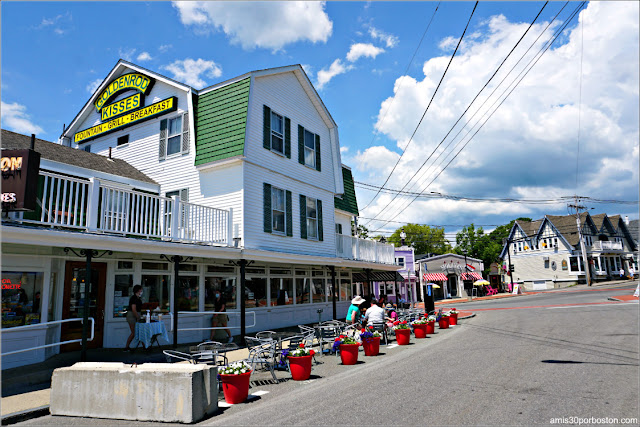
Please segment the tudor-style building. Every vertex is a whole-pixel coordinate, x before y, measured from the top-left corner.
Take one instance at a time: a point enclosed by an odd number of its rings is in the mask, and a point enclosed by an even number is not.
[[[250,72],[204,89],[196,89],[121,59],[64,131],[57,145],[37,139],[35,149],[42,154],[37,210],[33,212],[12,212],[2,223],[2,250],[3,278],[27,288],[30,305],[20,302],[17,294],[3,302],[3,327],[23,325],[29,311],[29,323],[44,323],[41,329],[2,335],[3,352],[75,338],[78,331],[44,322],[79,316],[84,289],[83,259],[63,249],[113,251],[94,261],[90,313],[97,323],[92,346],[123,347],[129,331],[124,312],[134,285],[142,284],[144,308],[190,312],[179,316],[179,329],[210,327],[211,316],[196,313],[213,310],[213,291],[223,291],[232,328],[239,327],[241,303],[253,316],[247,316],[246,332],[315,322],[321,308],[323,320],[331,318],[335,294],[337,317],[343,317],[354,294],[353,275],[364,271],[396,271],[393,246],[351,236],[351,222],[359,213],[350,169],[341,163],[337,126],[300,65]],[[58,346],[4,357],[3,368],[39,361],[59,350]],[[29,148],[29,137],[2,130],[3,149],[9,140],[18,148]],[[178,343],[197,342],[209,336],[209,330],[180,331]],[[174,284],[174,265],[162,256],[185,257]],[[172,298],[177,285],[178,301]]]
[[[539,290],[567,286],[579,283],[585,283],[586,279],[578,229],[575,215],[559,216],[546,215],[543,219],[532,221],[516,221],[511,230],[507,241],[500,255],[505,271],[509,262],[514,266],[513,282],[523,284],[527,290]],[[619,271],[622,267],[627,275],[630,264],[637,272],[637,257],[633,256],[637,249],[637,245],[627,227],[627,222],[618,215],[610,216],[604,214],[592,215],[583,212],[580,216],[581,230],[588,260],[590,276],[593,281],[601,281],[619,278]],[[505,273],[505,282],[510,281]]]

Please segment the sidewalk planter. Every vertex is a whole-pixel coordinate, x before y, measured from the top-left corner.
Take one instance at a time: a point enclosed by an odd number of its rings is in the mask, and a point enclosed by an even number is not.
[[[309,355],[307,356],[297,356],[299,357],[290,356],[288,357],[290,370],[291,374],[293,380],[298,381],[303,381],[309,379],[311,372],[313,355]]]
[[[450,314],[449,317],[449,324],[450,326],[454,326],[457,325],[457,318],[458,314],[457,313],[455,314]]]
[[[427,325],[426,323],[424,324],[415,324],[413,325],[414,333],[415,338],[418,339],[426,338],[427,332]]]
[[[252,371],[241,374],[220,374],[225,401],[230,404],[238,404],[247,400],[250,382],[250,378]]]
[[[358,360],[358,356],[359,344],[340,344],[339,348],[341,360],[343,365],[355,365]]]
[[[379,354],[380,342],[381,338],[379,337],[373,337],[362,341],[364,342],[362,343],[363,347],[365,356],[376,356]]]
[[[426,325],[426,333],[429,334],[434,334],[435,332],[435,321],[428,321]]]
[[[439,321],[439,328],[442,329],[448,329],[449,327],[449,318],[443,315]]]
[[[396,340],[398,345],[408,345],[410,341],[411,331],[410,329],[397,329],[395,330]]]

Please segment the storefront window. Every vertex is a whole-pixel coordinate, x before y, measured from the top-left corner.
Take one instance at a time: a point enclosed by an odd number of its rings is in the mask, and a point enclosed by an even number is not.
[[[571,256],[569,261],[570,267],[570,271],[572,272],[576,272],[583,271],[582,268],[582,261],[579,257],[575,256]]]
[[[266,278],[262,277],[251,276],[251,278],[246,280],[245,293],[245,307],[247,308],[266,307],[267,303],[266,294]]]
[[[205,311],[214,311],[215,299],[215,291],[220,291],[225,303],[226,310],[231,310],[237,308],[236,299],[236,277],[205,277]]]
[[[293,303],[293,279],[286,277],[288,278],[271,278],[270,281],[270,300],[271,306],[289,305]]]
[[[296,304],[308,304],[310,301],[310,278],[296,278]]]
[[[37,273],[5,272],[2,273],[2,327],[6,328],[41,323],[41,296],[43,284],[43,273]]]
[[[325,280],[322,278],[315,278],[311,280],[313,285],[312,290],[312,302],[314,303],[325,302],[326,300],[324,291],[325,285]]]
[[[132,294],[133,282],[133,274],[115,274],[114,291],[114,308],[113,317],[122,317],[126,316],[129,299]],[[147,296],[143,295],[143,299]]]
[[[177,307],[178,311],[199,311],[199,278],[196,276],[180,276],[178,283],[178,296]]]
[[[350,280],[346,279],[341,279],[340,291],[339,300],[342,301],[348,301],[352,299],[350,295],[351,285]]]
[[[170,275],[145,275],[143,274],[141,278],[141,284],[143,288],[143,294],[142,298],[143,304],[142,309],[145,310],[149,309],[150,310],[169,312],[170,308]],[[196,300],[196,308],[197,306],[197,298]]]

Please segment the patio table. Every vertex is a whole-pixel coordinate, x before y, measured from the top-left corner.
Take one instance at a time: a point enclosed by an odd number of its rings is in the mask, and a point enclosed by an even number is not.
[[[158,337],[161,337],[168,342],[170,342],[166,327],[163,322],[156,322],[144,323],[140,322],[136,323],[135,330],[135,339],[138,340],[138,345],[142,344],[146,349],[150,349],[154,342],[160,347]]]
[[[198,355],[201,362],[211,362],[216,363],[218,356],[222,356],[222,361],[224,365],[228,364],[228,360],[225,353],[229,351],[237,350],[239,348],[237,344],[233,343],[220,343],[216,344],[206,344],[198,346],[189,346],[189,352],[193,355]]]

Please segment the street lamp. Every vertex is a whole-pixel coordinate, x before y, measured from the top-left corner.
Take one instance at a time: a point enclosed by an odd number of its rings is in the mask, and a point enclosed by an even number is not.
[[[400,234],[401,242],[401,246],[405,246],[405,242],[406,234],[403,228]]]
[[[463,288],[464,286],[465,275],[467,272],[467,257],[466,259],[467,254],[467,250],[465,249],[463,249],[464,259],[464,266],[463,268],[464,272],[462,276],[463,282]]]

